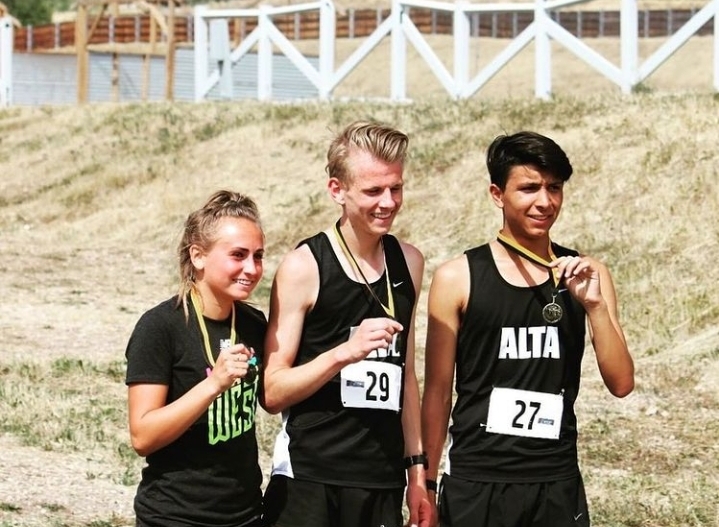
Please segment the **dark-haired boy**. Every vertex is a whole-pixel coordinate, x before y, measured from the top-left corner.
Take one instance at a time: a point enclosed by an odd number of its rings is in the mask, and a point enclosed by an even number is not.
[[[634,388],[634,368],[618,318],[615,289],[608,268],[596,260],[550,241],[550,230],[557,219],[563,202],[563,187],[574,171],[565,153],[552,139],[530,131],[496,137],[487,151],[487,165],[491,180],[489,191],[496,206],[502,210],[503,224],[496,240],[470,250],[437,268],[430,287],[425,382],[422,409],[423,440],[429,459],[427,490],[435,487],[452,404],[453,379],[456,371],[457,400],[452,410],[451,440],[439,495],[439,524],[448,527],[570,527],[590,525],[587,503],[577,460],[575,401],[578,393],[587,322],[603,382],[614,396],[625,397]]]

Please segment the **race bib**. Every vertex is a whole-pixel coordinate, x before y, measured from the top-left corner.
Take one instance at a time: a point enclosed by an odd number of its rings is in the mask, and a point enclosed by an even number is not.
[[[341,371],[341,397],[343,406],[350,408],[363,408],[399,411],[401,407],[400,397],[402,384],[402,368],[394,364],[369,360],[365,360],[345,366]]]
[[[552,439],[559,439],[564,405],[562,395],[506,388],[494,388],[490,396],[489,409],[486,430],[491,433],[537,438]]]

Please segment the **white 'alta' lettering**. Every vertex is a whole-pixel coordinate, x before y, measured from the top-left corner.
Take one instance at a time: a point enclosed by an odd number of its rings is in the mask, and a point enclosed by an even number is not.
[[[388,348],[379,348],[374,350],[368,354],[366,358],[371,359],[379,358],[396,357],[401,357],[399,352],[393,345]]]
[[[372,351],[367,355],[367,358],[371,359],[393,357],[400,357],[400,351],[397,345],[397,338],[398,334],[394,334],[392,342],[388,348],[379,348]]]
[[[502,327],[498,359],[528,359],[543,358],[560,359],[560,352],[558,330],[557,326],[537,326],[539,327],[518,328]]]

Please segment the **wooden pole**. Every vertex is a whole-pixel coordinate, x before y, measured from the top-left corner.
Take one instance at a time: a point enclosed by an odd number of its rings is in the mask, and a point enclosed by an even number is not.
[[[233,39],[233,48],[239,47],[241,40],[242,36],[242,32],[241,19],[235,18],[233,22],[233,28],[234,32]]]
[[[165,88],[165,96],[166,100],[170,101],[174,100],[174,85],[175,63],[175,0],[169,0],[168,5],[167,36],[167,41],[165,63],[166,67]]]
[[[87,48],[87,7],[84,3],[80,2],[77,7],[77,15],[75,25],[75,43],[77,58],[77,99],[78,103],[82,104],[87,102],[88,90],[88,70],[89,56]]]
[[[98,26],[104,14],[107,7],[107,3],[102,3],[102,7],[100,12],[95,19],[86,37],[87,43],[89,43],[89,41],[92,37]],[[82,4],[85,9],[85,15],[87,18],[87,5]]]

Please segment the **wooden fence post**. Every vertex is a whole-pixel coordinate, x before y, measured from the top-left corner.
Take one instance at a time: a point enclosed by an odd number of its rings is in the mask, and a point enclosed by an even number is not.
[[[169,101],[174,100],[174,87],[175,57],[176,46],[175,37],[175,4],[174,0],[169,0],[168,5],[169,10],[167,24],[168,28],[167,37],[166,58],[165,63],[166,64],[165,79],[165,99]]]
[[[88,68],[89,56],[87,48],[87,15],[88,7],[83,3],[79,3],[77,7],[77,15],[75,23],[75,45],[77,57],[77,97],[78,103],[86,103],[88,94]]]

